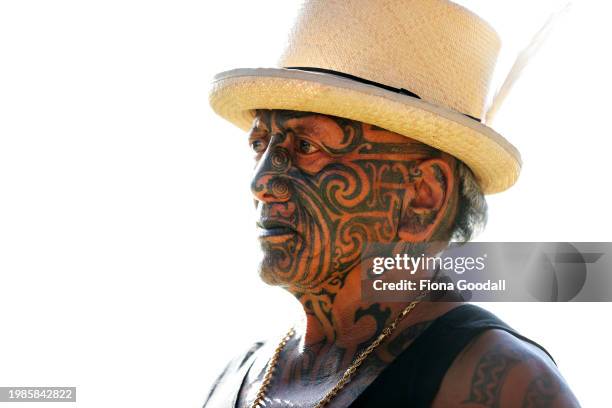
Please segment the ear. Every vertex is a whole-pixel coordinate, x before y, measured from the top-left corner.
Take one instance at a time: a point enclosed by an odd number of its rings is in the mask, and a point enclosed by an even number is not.
[[[451,195],[454,190],[455,177],[452,168],[447,161],[437,158],[424,161],[415,167],[411,179],[406,189],[398,232],[399,238],[404,241],[413,242],[429,241],[440,226],[448,207]]]

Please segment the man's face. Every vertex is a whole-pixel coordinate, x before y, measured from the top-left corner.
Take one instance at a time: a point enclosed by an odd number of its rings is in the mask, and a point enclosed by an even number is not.
[[[422,238],[441,209],[440,191],[444,194],[450,187],[445,165],[450,159],[433,148],[398,134],[367,124],[319,114],[290,111],[258,111],[248,140],[255,153],[256,166],[252,186],[258,212],[258,236],[262,247],[261,276],[265,282],[305,291],[312,290],[324,284],[341,285],[345,275],[360,262],[360,258],[369,243],[395,241],[407,235]],[[433,164],[423,170],[428,158]]]

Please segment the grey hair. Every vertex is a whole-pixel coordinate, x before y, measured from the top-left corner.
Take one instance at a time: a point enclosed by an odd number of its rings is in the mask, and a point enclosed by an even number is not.
[[[451,241],[462,243],[470,241],[478,235],[485,228],[487,221],[487,205],[485,197],[474,175],[467,165],[457,159],[457,165],[456,172],[459,183],[457,215],[456,215],[451,235]]]

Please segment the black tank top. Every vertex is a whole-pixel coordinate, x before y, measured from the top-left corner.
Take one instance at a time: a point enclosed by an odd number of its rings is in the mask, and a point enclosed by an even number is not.
[[[466,304],[453,309],[433,321],[419,337],[391,363],[377,377],[350,406],[351,408],[392,407],[405,407],[407,403],[412,407],[421,408],[430,407],[446,373],[457,356],[467,345],[486,330],[496,329],[503,330],[538,347],[550,356],[544,348],[518,333],[490,312],[471,304]],[[235,407],[236,398],[243,378],[251,364],[256,350],[263,344],[258,342],[246,355],[239,359],[237,364],[230,364],[212,389],[205,407]],[[223,381],[235,375],[239,376],[231,381]],[[218,395],[227,393],[231,395]],[[217,403],[223,401],[222,405]]]
[[[453,309],[437,319],[403,352],[377,377],[351,405],[351,408],[380,407],[405,407],[408,401],[411,407],[430,407],[446,373],[457,356],[467,345],[486,330],[497,329],[503,330],[521,339],[537,346],[550,356],[544,348],[521,335],[490,312],[471,304],[466,304]]]

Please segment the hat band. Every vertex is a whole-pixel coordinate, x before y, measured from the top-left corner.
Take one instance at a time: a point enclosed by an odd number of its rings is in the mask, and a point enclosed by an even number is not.
[[[309,71],[334,75],[349,79],[361,83],[384,89],[388,91],[405,95],[419,99],[423,99],[419,95],[404,88],[397,88],[387,85],[356,76],[342,72],[333,70],[315,67],[286,67],[284,69]],[[463,115],[480,123],[481,119],[465,113],[459,112]]]

